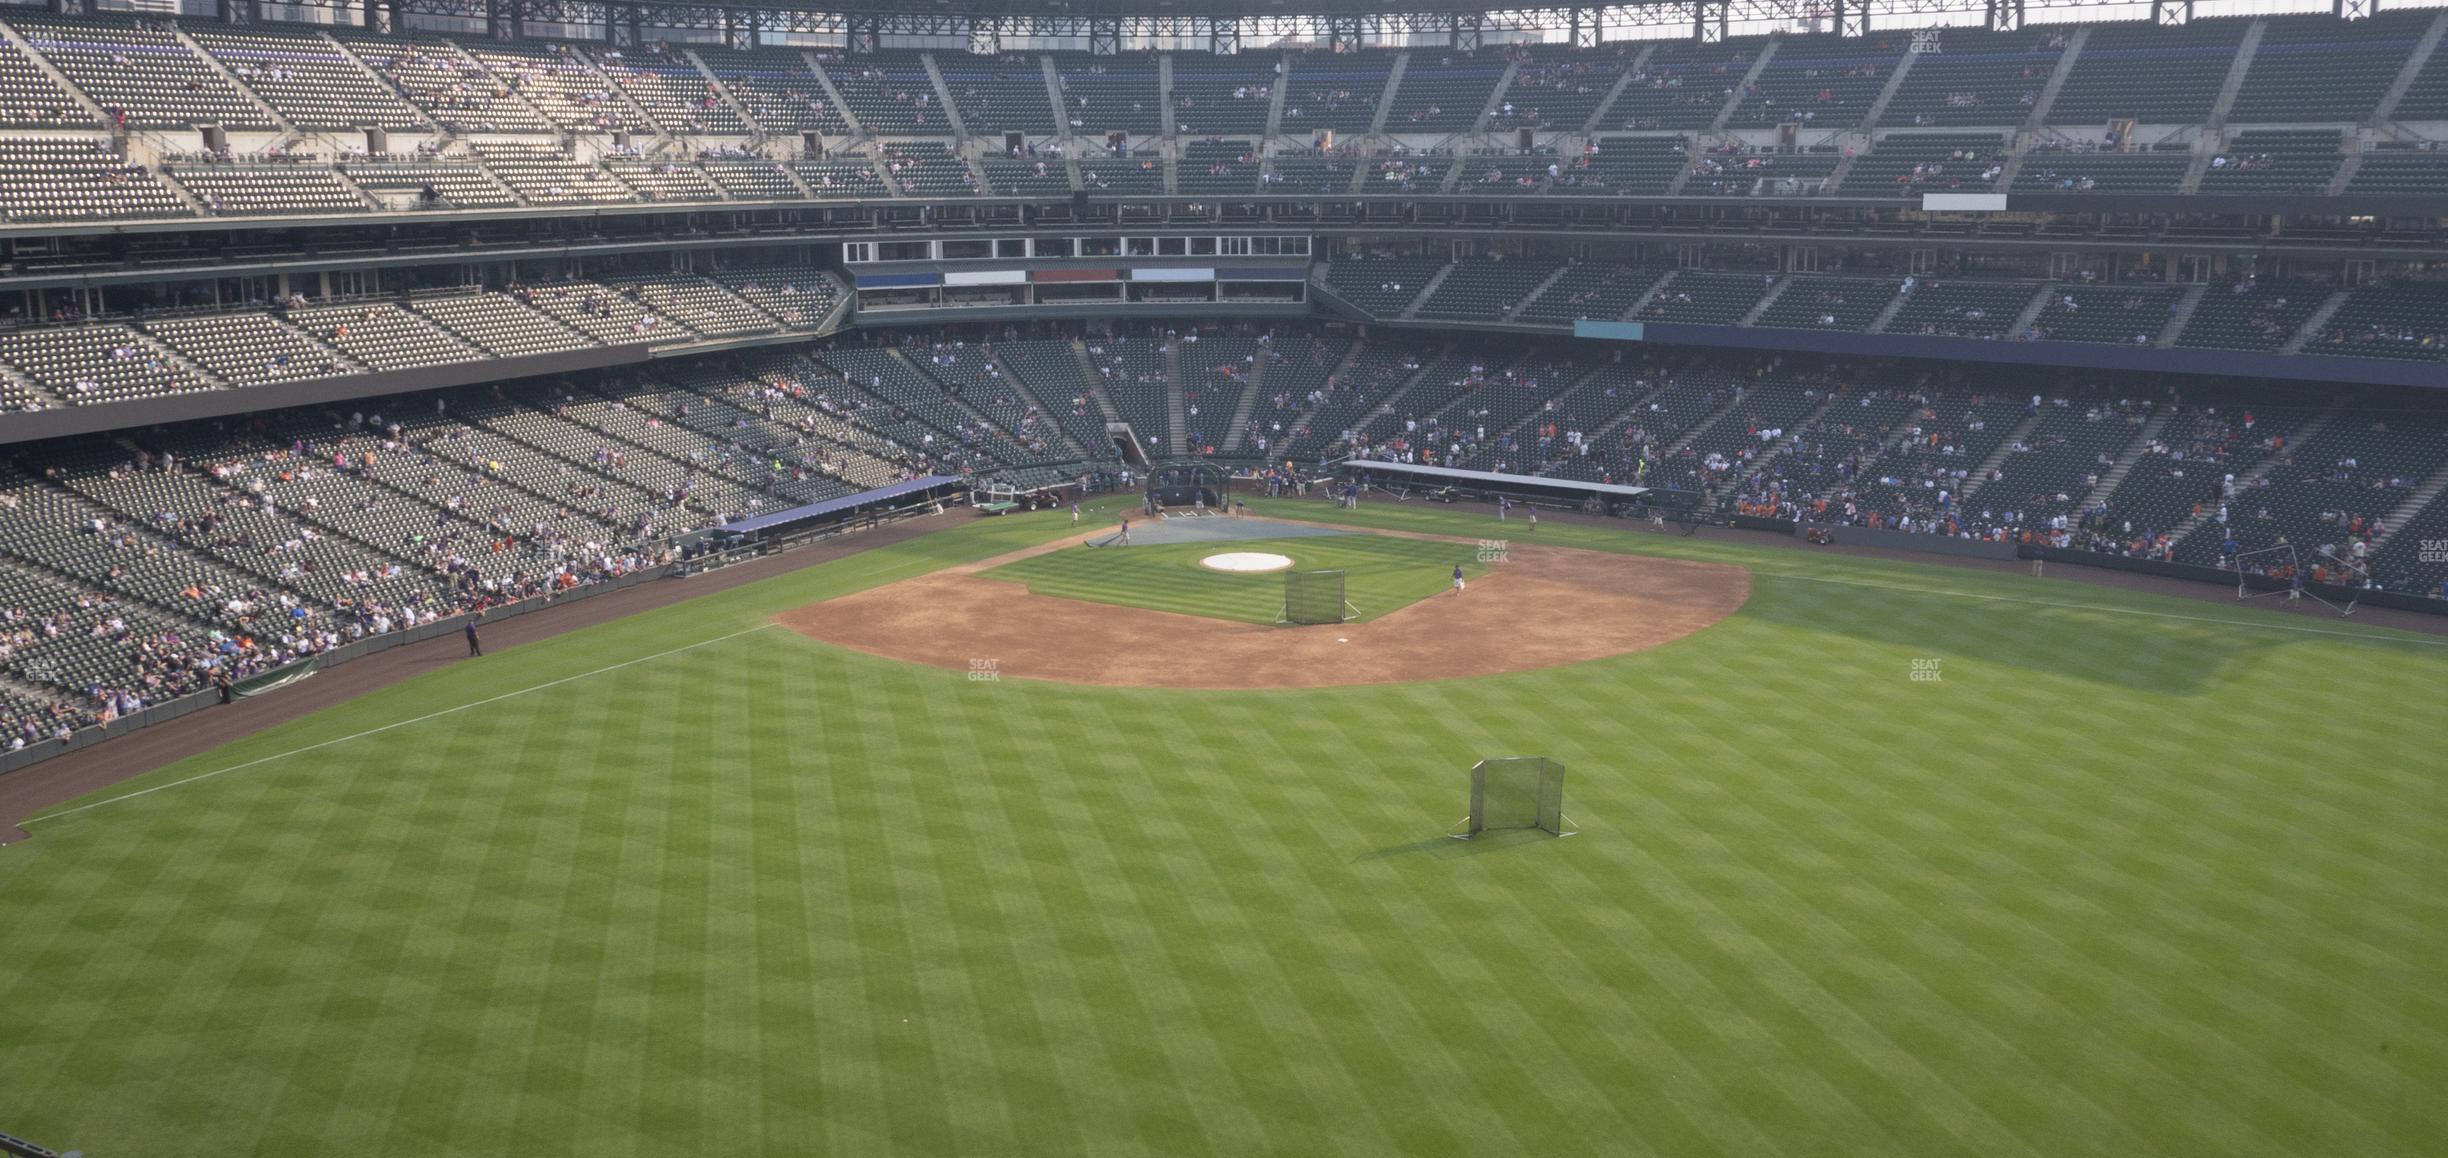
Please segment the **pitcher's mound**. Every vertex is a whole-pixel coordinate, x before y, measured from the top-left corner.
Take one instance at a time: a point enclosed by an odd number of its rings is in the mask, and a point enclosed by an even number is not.
[[[1293,566],[1293,560],[1285,555],[1267,552],[1226,552],[1204,557],[1200,562],[1201,567],[1218,571],[1236,573],[1259,573],[1285,570]]]
[[[1231,690],[1399,683],[1537,670],[1653,648],[1704,629],[1738,610],[1750,594],[1750,576],[1735,566],[1526,545],[1515,542],[1508,559],[1460,594],[1429,597],[1369,622],[1307,627],[1266,626],[1031,594],[1025,587],[958,571],[940,572],[800,608],[779,617],[780,622],[813,638],[870,654],[961,671],[987,660],[1004,677],[1098,685]]]

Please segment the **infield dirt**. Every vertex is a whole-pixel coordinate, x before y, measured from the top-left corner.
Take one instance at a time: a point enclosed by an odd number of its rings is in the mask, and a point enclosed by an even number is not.
[[[1751,592],[1749,573],[1735,566],[1522,544],[1516,539],[1507,556],[1459,595],[1441,593],[1367,622],[1298,627],[1260,625],[1033,594],[1020,584],[984,577],[978,573],[1023,557],[1072,546],[1064,541],[798,608],[777,618],[808,637],[873,655],[963,671],[989,660],[999,677],[1110,686],[1235,690],[1403,683],[1538,670],[1654,648],[1704,629],[1739,610]]]

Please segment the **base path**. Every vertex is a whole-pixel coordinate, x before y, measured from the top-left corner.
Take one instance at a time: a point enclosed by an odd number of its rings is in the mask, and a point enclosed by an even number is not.
[[[781,623],[810,637],[869,654],[963,671],[975,660],[992,659],[1005,677],[1096,685],[1231,690],[1402,683],[1544,669],[1653,648],[1696,632],[1732,615],[1750,596],[1750,576],[1740,567],[1603,552],[1529,546],[1514,542],[1508,561],[1493,566],[1462,595],[1442,592],[1368,622],[1298,627],[1268,626],[1032,594],[1021,584],[981,577],[973,567],[941,572],[803,607],[779,617]]]

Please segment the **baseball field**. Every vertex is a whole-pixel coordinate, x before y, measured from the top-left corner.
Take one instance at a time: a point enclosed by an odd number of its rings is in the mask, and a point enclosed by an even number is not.
[[[1196,548],[1087,549],[1062,513],[979,521],[430,673],[52,810],[0,854],[0,1130],[97,1155],[1374,1155],[1421,1154],[2440,1155],[2448,1127],[2448,641],[2324,619],[2037,579],[1550,522],[1531,541],[1476,509],[1259,503],[1254,513],[1336,522],[1361,535],[1235,545],[1350,566],[1363,623],[1282,629],[1265,612],[1281,576],[1200,573]],[[1533,753],[1563,762],[1575,834],[1449,839],[1476,759]],[[1309,648],[1299,681],[1233,658],[1254,647]],[[918,643],[891,629],[929,604],[957,605]]]

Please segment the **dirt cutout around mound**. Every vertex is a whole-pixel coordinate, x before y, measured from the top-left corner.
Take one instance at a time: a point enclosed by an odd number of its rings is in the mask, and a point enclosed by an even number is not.
[[[777,618],[808,637],[873,655],[965,672],[989,662],[999,677],[1107,686],[1242,690],[1404,683],[1538,670],[1645,650],[1695,633],[1726,618],[1748,601],[1749,572],[1734,566],[1523,544],[1517,541],[1460,595],[1443,592],[1367,622],[1292,627],[1254,624],[1033,594],[1023,584],[982,577],[979,572],[1018,558],[1068,546],[1064,541],[802,607]]]

